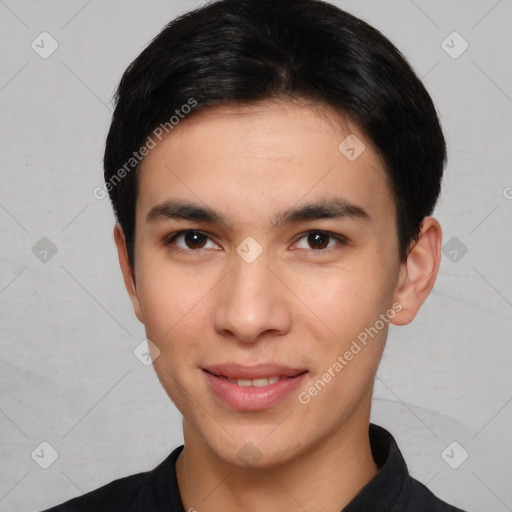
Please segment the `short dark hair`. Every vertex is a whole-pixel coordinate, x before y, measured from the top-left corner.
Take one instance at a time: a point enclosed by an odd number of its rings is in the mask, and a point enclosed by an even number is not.
[[[168,132],[172,127],[169,121],[185,105],[196,105],[192,113],[220,104],[241,105],[269,100],[306,99],[335,109],[358,126],[375,148],[386,170],[396,207],[400,259],[404,262],[411,244],[417,239],[423,218],[431,214],[439,196],[446,155],[445,142],[435,108],[427,91],[403,56],[387,38],[363,21],[326,2],[318,0],[218,0],[183,15],[170,22],[129,66],[123,75],[115,95],[116,105],[106,143],[104,159],[105,179],[116,216],[124,232],[130,263],[134,265],[135,219],[137,184],[138,150],[159,125]]]

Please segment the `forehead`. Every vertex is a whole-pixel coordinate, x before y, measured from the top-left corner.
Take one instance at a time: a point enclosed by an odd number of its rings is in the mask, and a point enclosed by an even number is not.
[[[307,200],[317,200],[338,194],[368,210],[393,209],[390,189],[385,171],[376,152],[358,126],[339,113],[327,107],[311,103],[269,102],[243,106],[220,105],[198,112],[183,120],[152,149],[143,161],[140,169],[137,214],[146,214],[151,207],[170,198],[192,199],[241,216],[268,214],[272,211]]]

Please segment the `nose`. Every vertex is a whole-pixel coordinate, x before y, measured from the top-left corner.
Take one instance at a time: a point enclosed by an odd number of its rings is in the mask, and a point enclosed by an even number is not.
[[[234,266],[223,281],[223,285],[219,290],[219,295],[216,305],[212,311],[212,319],[213,327],[219,335],[232,337],[246,343],[253,343],[265,335],[280,335],[285,334],[291,329],[292,317],[287,289],[268,266],[267,260],[263,254],[256,261],[249,263],[236,256]]]

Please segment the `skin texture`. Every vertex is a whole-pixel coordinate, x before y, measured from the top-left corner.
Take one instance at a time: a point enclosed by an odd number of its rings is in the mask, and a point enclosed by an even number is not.
[[[183,416],[185,447],[177,462],[178,483],[186,511],[277,510],[340,511],[377,472],[367,437],[374,379],[387,337],[387,323],[307,405],[299,402],[297,394],[311,387],[350,347],[354,339],[396,304],[400,309],[390,321],[398,326],[411,321],[433,287],[440,261],[441,228],[431,216],[424,219],[420,236],[404,264],[399,262],[395,207],[386,175],[375,151],[357,126],[325,106],[294,102],[269,102],[246,106],[216,106],[185,119],[146,156],[141,167],[136,213],[135,276],[128,263],[122,230],[117,224],[114,233],[124,278],[137,317],[144,323],[147,336],[161,352],[153,364],[162,385]],[[242,364],[277,363],[310,371],[300,389],[264,411],[236,411],[225,405],[212,393],[202,367],[229,362]],[[276,226],[270,220],[281,210],[339,197],[365,210],[368,218],[351,217],[309,220]],[[225,217],[227,226],[209,222],[146,217],[152,208],[174,198],[217,209]],[[349,161],[337,147],[351,132],[367,145],[356,161]],[[246,263],[235,250],[247,236],[253,237],[264,251],[253,263]],[[259,458],[249,469],[236,454],[248,442],[258,449]],[[184,229],[198,230],[208,236],[190,244],[183,236],[168,244],[169,235]],[[346,244],[331,236],[319,246],[306,235],[317,229],[346,237]]]

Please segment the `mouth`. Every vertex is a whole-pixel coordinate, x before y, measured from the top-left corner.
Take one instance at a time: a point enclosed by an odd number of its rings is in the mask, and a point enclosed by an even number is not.
[[[207,379],[210,389],[214,394],[224,404],[235,410],[255,411],[269,408],[290,394],[302,384],[309,372],[308,370],[276,365],[262,365],[247,367],[236,364],[228,364],[201,368]]]
[[[263,377],[252,379],[232,377],[224,375],[216,374],[207,370],[203,370],[207,373],[219,378],[224,379],[233,384],[243,387],[263,387],[268,386],[274,384],[279,381],[288,379],[292,379],[300,375],[307,373],[307,370],[302,371],[292,376],[274,375],[267,377]]]

